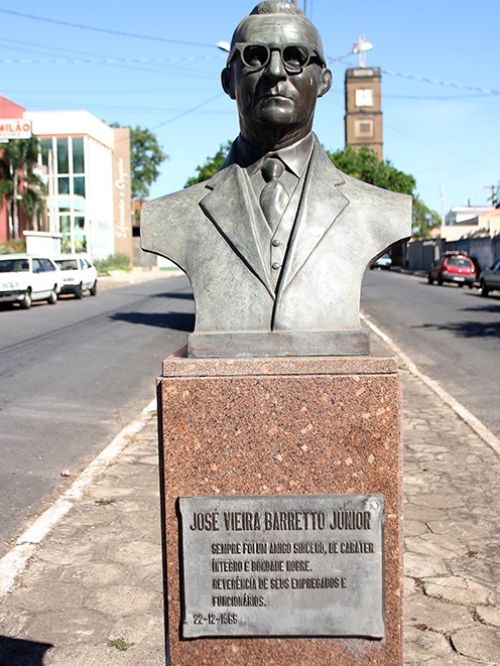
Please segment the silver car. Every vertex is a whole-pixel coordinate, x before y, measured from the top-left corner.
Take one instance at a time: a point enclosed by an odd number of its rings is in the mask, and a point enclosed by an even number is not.
[[[479,279],[480,285],[480,295],[486,298],[492,290],[500,290],[500,259],[498,259],[491,268],[485,269],[481,272]]]

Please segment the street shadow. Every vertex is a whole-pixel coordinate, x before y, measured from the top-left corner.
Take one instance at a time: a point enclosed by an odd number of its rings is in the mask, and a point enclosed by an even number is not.
[[[500,303],[496,304],[492,303],[487,303],[483,300],[483,306],[479,305],[478,307],[473,307],[461,308],[460,311],[467,312],[485,312],[495,314],[500,314]]]
[[[3,666],[43,666],[45,653],[54,646],[49,643],[43,643],[22,639],[12,638],[0,635],[0,664]]]
[[[440,331],[448,331],[464,338],[473,338],[500,337],[500,321],[487,323],[474,321],[464,321],[447,324],[425,324],[413,327]]]
[[[193,294],[191,293],[169,292],[164,292],[156,294],[155,293],[154,297],[161,298],[171,298],[175,299],[194,300]]]
[[[445,290],[450,289],[463,292],[464,294],[468,294],[476,296],[479,294],[474,293],[474,289],[469,288],[468,286],[464,284],[460,287],[458,284],[446,282],[442,285],[439,285],[436,281],[432,285],[428,282],[427,278],[423,278],[417,283],[421,286],[424,286],[430,289],[438,290]]]
[[[119,312],[110,316],[110,319],[117,321],[122,321],[134,324],[157,327],[188,332],[192,332],[194,328],[195,317],[194,313],[173,312],[165,313],[152,313],[130,312]]]

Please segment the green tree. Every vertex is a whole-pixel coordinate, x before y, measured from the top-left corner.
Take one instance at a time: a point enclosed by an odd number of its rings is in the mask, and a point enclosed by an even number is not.
[[[326,152],[334,164],[342,171],[365,182],[396,192],[413,195],[416,184],[414,177],[395,168],[388,160],[384,161],[379,158],[373,149],[363,146],[357,149],[350,146],[335,152]]]
[[[133,199],[142,199],[149,195],[150,188],[160,174],[160,166],[169,157],[163,151],[155,134],[151,130],[138,126],[133,127],[129,127],[130,131],[131,159],[131,190]],[[111,123],[111,127],[118,128],[122,126],[117,123]]]
[[[8,202],[10,235],[12,239],[18,238],[20,229],[19,220],[20,206],[24,211],[30,227],[35,228],[35,221],[40,215],[43,210],[45,203],[46,186],[37,172],[38,158],[43,149],[37,136],[29,139],[11,140],[0,149],[0,200]]]
[[[207,157],[205,163],[196,167],[196,175],[188,179],[185,186],[186,187],[205,181],[213,175],[219,170],[223,163],[231,146],[232,141],[229,141],[224,144],[221,144],[216,154],[212,157]]]
[[[412,236],[425,239],[431,237],[431,230],[435,227],[441,225],[441,218],[437,212],[427,207],[417,194],[413,196],[412,221]]]
[[[439,215],[425,205],[416,192],[416,182],[413,176],[395,168],[389,160],[381,160],[372,149],[364,146],[357,149],[350,146],[335,152],[326,152],[334,164],[344,172],[363,181],[385,189],[400,193],[412,195],[413,201],[412,224],[412,236],[426,238],[430,237],[430,232],[432,228],[440,224]]]

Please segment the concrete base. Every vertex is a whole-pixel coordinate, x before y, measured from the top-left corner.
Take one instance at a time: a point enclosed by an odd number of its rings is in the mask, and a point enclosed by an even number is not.
[[[360,666],[398,666],[402,664],[401,446],[400,432],[401,406],[400,385],[393,359],[364,357],[324,358],[255,359],[166,359],[158,389],[161,469],[163,503],[167,638],[172,666],[211,665],[258,666],[262,664]],[[175,505],[179,496],[342,494],[383,494],[385,501],[384,559],[385,637],[381,640],[350,638],[211,638],[183,640],[180,633],[181,611],[179,521]]]

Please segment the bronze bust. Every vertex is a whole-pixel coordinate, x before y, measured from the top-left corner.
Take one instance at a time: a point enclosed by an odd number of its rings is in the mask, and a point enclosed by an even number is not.
[[[295,4],[275,1],[260,2],[235,30],[222,80],[223,89],[237,103],[240,131],[221,170],[202,183],[144,204],[141,231],[143,249],[169,258],[185,271],[192,285],[196,309],[195,331],[188,338],[188,355],[200,357],[283,356],[369,354],[368,332],[360,326],[359,309],[361,283],[366,266],[389,246],[410,235],[411,198],[368,185],[340,172],[327,157],[312,130],[316,100],[330,90],[332,79],[318,31]]]

